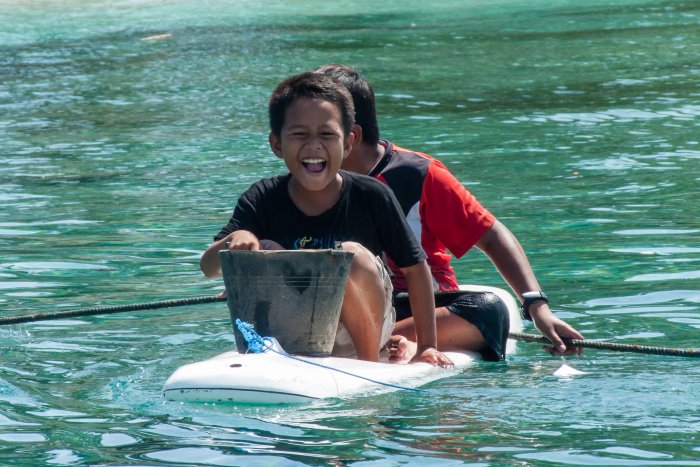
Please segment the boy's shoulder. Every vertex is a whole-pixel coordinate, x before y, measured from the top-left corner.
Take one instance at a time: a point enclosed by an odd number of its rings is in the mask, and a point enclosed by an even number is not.
[[[387,140],[381,140],[380,142],[385,148],[385,154],[369,175],[375,177],[379,175],[386,179],[392,178],[394,182],[402,182],[419,183],[425,178],[429,171],[437,167],[444,167],[438,160],[427,154],[399,147]]]
[[[386,160],[385,169],[390,170],[413,170],[424,174],[429,170],[430,166],[436,164],[442,166],[441,162],[428,154],[413,150],[400,147],[388,141],[387,140]]]
[[[418,187],[422,185],[425,180],[430,179],[431,184],[452,184],[457,180],[453,173],[439,160],[427,154],[420,152],[399,147],[388,141],[384,141],[386,145],[386,154],[377,166],[370,174],[374,176],[380,174],[395,191],[397,186],[404,187],[412,185]]]
[[[389,190],[384,184],[375,178],[370,176],[342,170],[339,172],[343,178],[343,179],[347,181],[350,189],[353,190],[370,191],[378,191],[383,193]]]

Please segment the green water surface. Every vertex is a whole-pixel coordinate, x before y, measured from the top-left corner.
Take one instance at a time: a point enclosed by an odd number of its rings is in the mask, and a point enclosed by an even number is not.
[[[700,3],[693,1],[357,1],[73,1],[0,0],[0,311],[6,316],[214,294],[223,288],[221,280],[206,280],[198,270],[199,256],[229,217],[238,195],[252,182],[285,169],[267,146],[266,101],[273,87],[286,76],[330,62],[356,65],[375,85],[383,135],[398,144],[437,156],[520,239],[557,314],[592,339],[673,347],[700,347]],[[480,363],[463,374],[428,386],[427,394],[395,393],[295,407],[239,407],[165,402],[160,393],[164,381],[179,366],[229,350],[234,343],[225,304],[216,304],[0,327],[0,465],[46,465],[700,465],[700,371],[696,360],[591,350],[566,362],[587,374],[562,380],[552,374],[563,362],[526,343],[505,364]],[[487,258],[476,250],[455,263],[462,282],[506,286]]]

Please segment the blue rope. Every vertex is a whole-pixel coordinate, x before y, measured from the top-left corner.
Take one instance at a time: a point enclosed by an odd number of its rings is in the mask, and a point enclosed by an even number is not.
[[[376,380],[336,368],[331,367],[323,364],[303,359],[289,354],[283,351],[279,351],[273,347],[276,340],[269,337],[262,337],[255,331],[253,326],[249,323],[236,319],[236,325],[246,341],[250,350],[255,353],[261,353],[270,351],[282,356],[305,363],[341,373],[377,384],[402,390],[417,392],[428,392],[422,389],[413,388],[397,385]]]
[[[250,323],[244,322],[239,319],[236,319],[236,324],[239,330],[242,334],[246,341],[249,349],[255,353],[262,353],[266,351],[268,347],[264,342],[263,338],[255,332],[254,327]]]

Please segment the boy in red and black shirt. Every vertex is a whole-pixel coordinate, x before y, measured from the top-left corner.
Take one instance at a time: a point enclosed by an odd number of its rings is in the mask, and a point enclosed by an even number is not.
[[[426,154],[399,148],[379,137],[374,94],[370,84],[352,68],[344,65],[325,65],[314,71],[332,76],[345,85],[352,96],[355,108],[355,142],[351,154],[343,162],[344,169],[372,176],[387,184],[395,194],[414,234],[427,254],[436,292],[458,290],[458,283],[450,263],[453,255],[459,258],[474,246],[483,251],[523,302],[523,313],[554,345],[546,349],[554,354],[579,352],[581,349],[567,349],[560,338],[583,339],[582,335],[572,327],[553,315],[521,245],[512,233],[479,203],[442,163]],[[443,301],[436,297],[438,345],[439,350],[479,350],[486,359],[496,360],[504,357],[509,327],[508,312],[501,300],[492,293],[472,292],[463,294],[449,294]],[[397,315],[396,334],[412,340],[414,334],[414,325],[409,306],[403,301],[395,300]],[[393,266],[395,293],[406,289],[401,274]],[[404,344],[399,350],[395,347],[393,351],[397,358],[407,358],[412,350]]]

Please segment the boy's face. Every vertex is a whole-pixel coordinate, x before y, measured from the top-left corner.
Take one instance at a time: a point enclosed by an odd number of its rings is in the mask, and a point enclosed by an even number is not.
[[[336,105],[330,102],[311,98],[299,98],[288,107],[279,137],[273,134],[269,136],[270,146],[275,154],[283,159],[294,179],[307,191],[320,191],[334,182],[342,161],[352,150],[352,135],[345,136],[342,129],[341,114]]]

